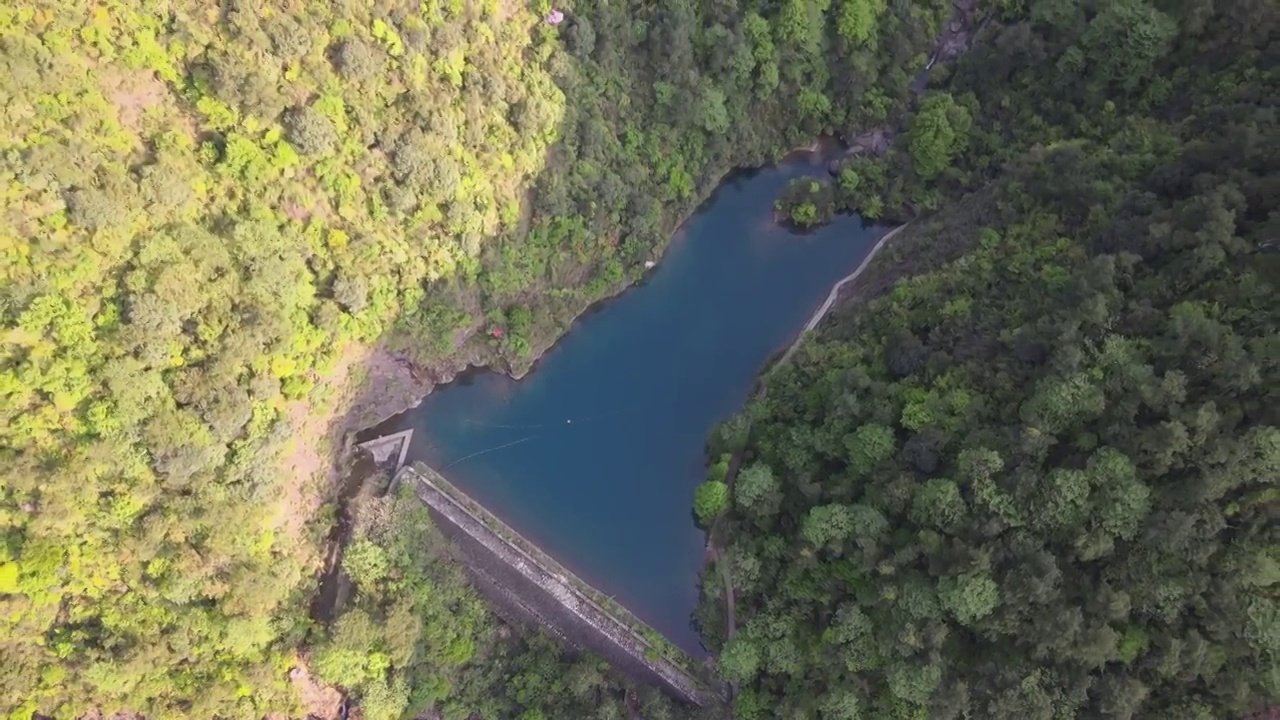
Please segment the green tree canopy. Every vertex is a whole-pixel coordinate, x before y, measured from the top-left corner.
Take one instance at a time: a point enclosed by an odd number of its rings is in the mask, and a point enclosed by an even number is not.
[[[925,98],[913,119],[909,129],[909,147],[915,170],[922,178],[932,178],[950,166],[953,158],[967,147],[972,120],[969,110],[956,102],[949,93],[932,93]]]
[[[723,482],[716,480],[707,480],[699,485],[696,490],[693,504],[694,512],[700,524],[708,526],[729,506],[729,495],[728,486]]]

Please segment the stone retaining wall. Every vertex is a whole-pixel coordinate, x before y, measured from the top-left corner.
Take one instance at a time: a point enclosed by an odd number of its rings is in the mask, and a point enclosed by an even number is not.
[[[405,467],[398,475],[397,481],[412,480],[416,494],[434,511],[501,562],[505,569],[487,573],[488,580],[495,575],[508,575],[507,568],[541,591],[552,604],[565,611],[557,614],[585,626],[610,647],[601,648],[601,654],[616,664],[643,668],[683,699],[701,705],[717,702],[725,697],[725,686],[710,675],[708,669],[680,651],[633,615],[560,565],[455,487],[434,470],[420,463]],[[534,616],[563,637],[568,629],[547,621],[546,614],[534,612]]]

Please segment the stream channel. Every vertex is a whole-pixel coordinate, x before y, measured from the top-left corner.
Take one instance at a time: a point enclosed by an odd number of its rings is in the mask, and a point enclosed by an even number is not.
[[[424,461],[591,585],[612,596],[678,646],[698,657],[707,655],[691,622],[705,546],[691,512],[693,492],[705,475],[705,442],[714,426],[743,407],[762,368],[793,340],[834,284],[857,266],[886,228],[864,227],[857,216],[843,216],[816,232],[799,234],[772,222],[772,203],[790,178],[824,171],[803,160],[732,175],[676,234],[657,268],[640,284],[584,315],[522,381],[492,372],[470,372],[434,391],[417,407],[384,422],[365,437],[413,428],[408,462]]]

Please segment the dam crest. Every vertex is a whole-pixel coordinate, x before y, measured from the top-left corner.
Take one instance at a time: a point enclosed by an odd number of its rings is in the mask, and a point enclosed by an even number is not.
[[[663,687],[682,700],[702,706],[727,698],[727,687],[715,677],[710,665],[690,657],[621,605],[575,575],[445,479],[439,472],[421,462],[400,467],[391,486],[407,485],[430,508],[442,532],[453,541],[482,593],[504,610],[538,623],[563,641],[604,658],[617,669],[643,683]]]

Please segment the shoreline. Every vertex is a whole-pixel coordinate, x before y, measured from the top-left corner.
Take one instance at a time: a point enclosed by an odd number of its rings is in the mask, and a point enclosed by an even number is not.
[[[834,283],[825,301],[810,318],[797,336],[777,360],[769,363],[761,370],[748,403],[763,397],[767,394],[769,376],[788,362],[794,353],[837,303],[844,299],[842,291],[851,283],[855,283],[872,264],[879,252],[901,231],[912,224],[908,221],[889,230],[877,240],[875,244],[853,272]],[[706,531],[708,557],[703,568],[708,568],[714,564],[719,573],[723,588],[725,607],[725,641],[731,640],[736,631],[736,607],[733,583],[727,563],[727,553],[716,537],[721,518],[718,517]],[[732,454],[725,480],[731,493],[743,460],[743,455],[741,451]]]
[[[494,372],[505,374],[518,382],[531,374],[546,355],[583,319],[631,289],[642,285],[657,268],[691,218],[711,203],[723,185],[738,173],[750,174],[789,164],[806,163],[816,168],[824,167],[828,156],[838,154],[842,146],[835,137],[819,137],[809,144],[795,147],[760,165],[731,167],[718,174],[716,181],[699,201],[678,217],[666,234],[667,240],[652,256],[653,264],[582,306],[562,331],[537,344],[528,363],[514,367],[504,358],[470,346],[481,326],[476,324],[460,335],[453,351],[433,364],[418,364],[379,341],[358,349],[365,357],[348,366],[346,378],[335,378],[344,396],[326,435],[331,439],[328,476],[341,480],[355,471],[359,436],[397,415],[418,407],[437,387],[454,382],[469,373]],[[317,576],[323,578],[335,567],[345,549],[342,539],[333,539],[322,550],[323,560]],[[328,496],[326,501],[336,503],[339,516],[344,510],[343,498],[338,494]],[[340,490],[342,481],[332,486]],[[338,611],[336,604],[329,613]]]
[[[779,359],[765,370],[765,375],[772,373],[775,369],[787,363],[794,352],[801,346],[808,335],[813,332],[840,298],[841,292],[848,283],[855,282],[868,267],[882,248],[901,231],[911,225],[910,221],[889,230],[877,240],[863,260],[853,272],[836,282],[832,287],[825,301],[810,318],[794,340]]]
[[[719,174],[712,190],[693,207],[681,215],[666,234],[668,239],[651,259],[653,265],[589,302],[574,314],[573,319],[565,329],[554,337],[539,342],[526,365],[514,366],[499,356],[485,358],[473,351],[465,352],[465,344],[474,337],[475,329],[461,339],[454,353],[432,366],[420,366],[392,351],[374,346],[373,354],[386,357],[410,379],[410,385],[421,389],[416,398],[398,402],[378,403],[373,410],[375,419],[346,432],[350,437],[373,428],[394,416],[417,407],[436,387],[448,384],[471,372],[495,372],[505,374],[518,382],[532,373],[547,353],[585,317],[598,310],[627,291],[643,284],[660,266],[666,252],[691,218],[712,201],[720,188],[735,174],[757,172],[787,164],[800,162],[799,157],[816,157],[815,167],[824,167],[826,152],[833,148],[839,149],[840,141],[833,137],[819,137],[810,144],[791,148],[773,160],[760,165],[732,167]]]
[[[518,381],[530,374],[547,353],[585,317],[598,310],[627,291],[643,284],[660,266],[667,251],[681,234],[690,219],[712,202],[720,189],[733,176],[742,173],[750,174],[797,162],[796,156],[818,156],[818,167],[825,166],[824,153],[832,146],[839,146],[839,141],[832,137],[818,137],[810,145],[794,147],[774,160],[756,166],[735,166],[719,174],[711,191],[692,208],[681,215],[679,219],[666,234],[667,240],[650,260],[653,264],[642,271],[635,278],[627,280],[600,297],[591,301],[576,314],[564,331],[533,353],[527,366],[519,368],[494,368],[489,366],[469,365],[458,373],[473,371],[501,372]],[[447,382],[435,384],[446,384],[456,379],[456,375]]]

